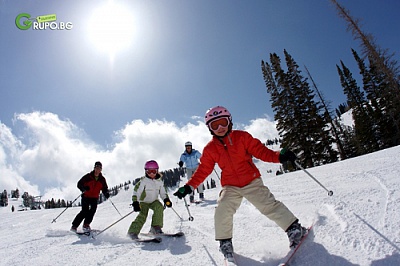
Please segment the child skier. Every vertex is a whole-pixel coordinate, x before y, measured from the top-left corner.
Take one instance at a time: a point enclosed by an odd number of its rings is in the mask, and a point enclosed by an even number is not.
[[[151,160],[146,162],[144,167],[145,171],[145,176],[141,178],[139,182],[135,185],[132,198],[134,211],[139,213],[135,220],[131,224],[128,231],[128,235],[132,240],[138,239],[138,235],[147,219],[149,209],[153,209],[153,212],[150,233],[155,234],[162,234],[164,205],[158,200],[158,195],[162,198],[166,207],[172,207],[172,203],[169,198],[161,176],[158,172],[159,167],[157,161]]]
[[[299,224],[298,220],[286,206],[275,198],[268,188],[264,185],[259,171],[253,162],[253,156],[267,162],[282,163],[288,161],[293,161],[297,158],[294,153],[284,149],[280,152],[271,151],[257,139],[252,137],[248,132],[239,130],[232,130],[232,117],[230,112],[222,106],[217,106],[208,110],[205,115],[205,123],[213,137],[203,150],[199,166],[189,181],[174,194],[181,199],[198,187],[213,170],[217,162],[222,171],[220,180],[222,187],[214,217],[215,231],[215,239],[220,242],[220,250],[228,261],[234,261],[232,240],[233,232],[233,216],[244,198],[254,205],[259,211],[273,221],[287,233],[291,247],[296,247],[307,230]]]

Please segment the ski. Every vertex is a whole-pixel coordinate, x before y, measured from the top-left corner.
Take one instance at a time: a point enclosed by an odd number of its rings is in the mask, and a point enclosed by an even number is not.
[[[75,232],[75,234],[80,235],[90,236],[91,232]]]
[[[311,225],[311,226],[307,228],[307,232],[306,233],[303,237],[298,245],[288,253],[284,260],[285,261],[281,263],[277,266],[285,266],[289,265],[289,263],[296,253],[302,244],[306,239],[312,229],[314,224]]]
[[[153,238],[142,238],[134,239],[135,242],[142,243],[160,243],[162,242],[162,238],[160,237],[155,237]]]
[[[157,234],[145,233],[141,233],[141,235],[148,236],[152,236],[152,237],[156,236],[159,237],[157,236],[163,237],[161,236],[170,237],[180,237],[184,236],[184,233],[180,231],[181,232],[171,233],[167,233]]]
[[[190,202],[191,203],[187,205],[190,206],[190,204],[193,204],[198,205],[202,203],[204,203],[204,201],[200,200],[196,201]]]
[[[78,231],[74,232],[75,234],[80,235],[91,236],[95,235],[99,232],[101,231],[99,230],[94,230],[93,228],[93,230],[85,232],[83,231]]]

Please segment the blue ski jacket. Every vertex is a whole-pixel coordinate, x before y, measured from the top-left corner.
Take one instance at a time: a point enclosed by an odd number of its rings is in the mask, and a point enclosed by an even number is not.
[[[186,151],[180,156],[180,161],[184,162],[186,166],[186,168],[191,169],[197,168],[199,164],[199,160],[201,156],[201,153],[195,149],[192,149],[192,151],[189,155]]]

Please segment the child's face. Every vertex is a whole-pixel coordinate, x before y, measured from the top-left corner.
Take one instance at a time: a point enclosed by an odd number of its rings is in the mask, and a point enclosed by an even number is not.
[[[214,120],[208,125],[210,129],[214,132],[215,135],[219,137],[223,137],[227,132],[229,130],[230,120],[226,117],[222,117],[215,120]]]
[[[228,128],[226,127],[224,128],[220,127],[217,131],[213,131],[216,136],[221,137],[225,136],[226,132],[227,134]]]
[[[149,177],[153,179],[155,178],[158,171],[157,169],[147,169],[146,172]]]

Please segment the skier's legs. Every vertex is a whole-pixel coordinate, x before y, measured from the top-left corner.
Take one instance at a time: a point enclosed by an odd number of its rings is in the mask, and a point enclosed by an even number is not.
[[[218,240],[228,239],[232,238],[233,230],[233,216],[240,205],[243,197],[241,194],[240,188],[232,186],[225,186],[221,191],[218,201],[218,205],[215,210],[214,220],[215,226],[215,239]]]
[[[197,189],[197,190],[199,194],[199,199],[202,200],[204,199],[204,183],[203,183],[199,185]]]
[[[153,210],[153,212],[151,226],[160,226],[162,229],[163,225],[163,218],[164,208],[160,201],[159,200],[153,201],[155,202],[150,203],[149,208]]]
[[[96,198],[91,198],[87,201],[89,201],[89,209],[84,220],[84,224],[90,224],[92,221],[95,214],[97,210],[97,203],[98,199]]]
[[[148,214],[149,208],[149,204],[145,203],[141,202],[143,203],[140,203],[141,210],[134,221],[131,224],[128,230],[128,233],[132,233],[139,234],[143,226],[146,221]]]
[[[270,191],[263,183],[262,178],[257,178],[248,185],[242,188],[243,196],[259,210],[263,214],[276,223],[281,228],[286,231],[289,226],[297,219],[291,211],[281,202],[275,199],[274,195]]]
[[[89,199],[83,196],[81,198],[81,211],[77,214],[72,223],[72,226],[77,228],[85,218],[86,217],[88,212],[89,212]]]
[[[203,193],[204,191],[204,184],[203,183],[199,185],[197,189],[199,193]]]
[[[194,168],[190,169],[186,168],[187,179],[190,180],[190,179],[195,171],[196,171],[197,168]],[[190,195],[190,202],[193,202],[194,200],[195,191],[194,189]]]

